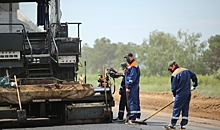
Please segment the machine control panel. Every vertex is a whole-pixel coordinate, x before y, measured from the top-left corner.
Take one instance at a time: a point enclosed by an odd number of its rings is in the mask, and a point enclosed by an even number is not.
[[[1,60],[8,59],[20,59],[20,51],[1,51],[0,54],[0,58]]]
[[[76,63],[76,56],[59,56],[59,58],[58,62],[61,63]]]

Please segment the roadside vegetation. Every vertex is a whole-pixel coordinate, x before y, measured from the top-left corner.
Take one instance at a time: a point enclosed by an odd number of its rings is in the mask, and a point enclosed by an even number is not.
[[[199,84],[196,90],[194,91],[204,96],[209,97],[215,97],[220,98],[220,80],[215,78],[215,76],[210,76],[204,75],[206,76],[198,75],[198,81]],[[142,91],[157,92],[171,92],[170,78],[169,76],[165,77],[143,77],[142,75],[140,83],[140,88]],[[95,87],[96,86],[98,86],[98,78],[99,78],[98,74],[91,74],[87,75],[87,83],[91,84]],[[116,89],[119,89],[121,80],[121,78],[117,78],[116,80],[115,78],[115,83]],[[114,84],[113,80],[111,80],[112,86],[112,88]]]
[[[80,57],[79,74],[84,74],[86,69],[88,83],[95,85],[99,84],[97,81],[99,77],[98,74],[103,74],[103,68],[113,68],[119,71],[120,63],[125,61],[124,55],[129,52],[133,53],[141,69],[141,80],[140,84],[141,90],[148,91],[163,91],[170,92],[170,72],[167,71],[167,63],[172,60],[176,61],[180,67],[183,67],[188,69],[195,73],[198,77],[198,81],[199,85],[195,91],[203,95],[213,97],[220,97],[220,35],[211,36],[210,38],[204,41],[201,41],[202,35],[201,33],[190,33],[179,30],[176,35],[156,30],[151,32],[147,39],[144,39],[142,43],[131,43],[133,42],[125,43],[120,42],[116,43],[112,43],[110,39],[104,37],[99,39],[95,39],[93,47],[90,47],[88,43],[82,44],[82,57]],[[120,84],[120,79],[116,79],[116,86]],[[86,67],[83,65],[86,60]]]

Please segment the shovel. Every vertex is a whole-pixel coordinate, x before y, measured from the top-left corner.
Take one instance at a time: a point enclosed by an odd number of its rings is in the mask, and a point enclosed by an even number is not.
[[[26,121],[26,111],[24,110],[22,110],[21,101],[20,97],[19,88],[17,82],[16,75],[14,75],[14,78],[16,86],[17,93],[19,106],[20,110],[17,110],[17,117],[18,121]]]
[[[152,114],[148,117],[142,121],[132,121],[132,123],[135,123],[147,125],[148,124],[144,121],[146,121],[161,111],[171,105],[174,101],[173,101],[169,103],[163,107]]]

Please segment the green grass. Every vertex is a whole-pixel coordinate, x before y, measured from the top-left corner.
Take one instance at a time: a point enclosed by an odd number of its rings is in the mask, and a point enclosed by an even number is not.
[[[170,91],[170,77],[141,77],[140,82],[140,89],[144,91],[159,92],[165,92]]]
[[[169,92],[170,90],[170,89],[169,85],[165,85],[163,86],[155,84],[140,84],[140,88],[142,91],[157,92]]]
[[[216,85],[212,86],[214,85],[209,85],[205,84],[207,85],[202,84],[200,85],[199,85],[195,91],[195,92],[200,93],[200,94],[205,96],[208,97],[218,97],[219,99],[220,95],[220,85],[214,86]]]
[[[203,95],[203,96],[210,97],[220,97],[220,80],[216,78],[213,76],[205,76],[197,75],[198,77],[198,85],[196,90],[194,91],[196,92]],[[168,76],[166,77],[141,77],[140,84],[140,88],[142,91],[159,92],[170,92],[171,87],[170,82],[170,77]],[[92,86],[97,86],[99,77],[98,74],[94,74],[90,75],[87,75],[87,83],[94,85]],[[119,78],[115,80],[116,87],[117,89],[120,87],[120,83],[122,78]]]
[[[196,90],[196,92],[197,92],[205,96],[210,97],[220,97],[220,80],[215,78],[214,76],[206,76],[208,75],[204,76],[198,75],[198,86]]]

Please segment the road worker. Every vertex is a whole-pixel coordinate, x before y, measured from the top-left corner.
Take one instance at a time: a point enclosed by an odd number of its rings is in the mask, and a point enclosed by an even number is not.
[[[171,130],[175,129],[175,126],[180,115],[181,112],[182,114],[182,119],[180,123],[180,130],[185,129],[186,126],[188,122],[188,114],[190,101],[191,95],[191,91],[195,90],[195,89],[197,86],[197,76],[191,71],[185,68],[180,68],[177,63],[173,60],[168,63],[168,70],[172,73],[171,78],[171,88],[173,96],[174,102],[174,103],[171,122],[168,126],[164,126],[165,129],[167,130]],[[190,87],[191,81],[189,80],[192,80],[192,87]]]
[[[115,120],[114,118],[114,121],[125,121],[123,120],[125,107],[126,107],[126,111],[127,110],[126,103],[126,94],[125,79],[125,75],[124,77],[123,75],[123,77],[121,82],[121,86],[119,91],[119,95],[121,95],[120,98],[119,107],[118,116]],[[123,74],[124,72],[124,76],[126,73],[127,66],[128,66],[127,62],[122,62],[120,65],[120,69],[123,70]]]
[[[130,116],[128,122],[125,124],[132,124],[133,119],[134,120],[138,120],[139,122],[141,114],[140,107],[139,89],[140,73],[140,69],[138,64],[137,61],[136,62],[132,53],[129,53],[125,55],[124,58],[126,58],[127,63],[129,64],[126,71],[125,81],[126,91],[128,93],[128,97],[130,112]]]

